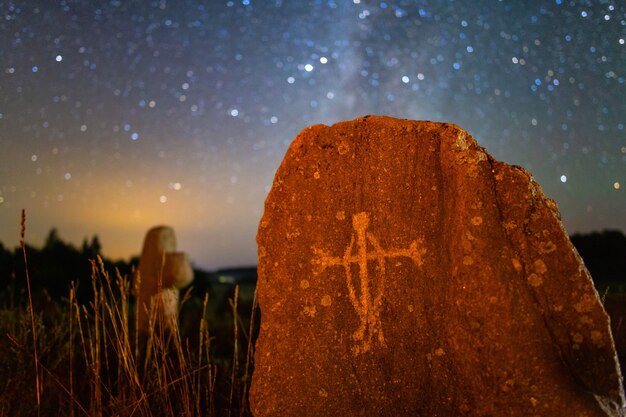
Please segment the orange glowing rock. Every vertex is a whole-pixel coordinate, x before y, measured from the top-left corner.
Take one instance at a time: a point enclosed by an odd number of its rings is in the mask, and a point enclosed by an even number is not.
[[[399,120],[386,117],[367,117],[330,126],[317,125],[304,130],[291,145],[275,177],[258,231],[259,258],[258,297],[262,315],[250,400],[254,416],[532,416],[618,416],[624,414],[624,393],[608,319],[587,271],[561,225],[555,203],[546,198],[528,171],[496,161],[461,128],[448,124]]]

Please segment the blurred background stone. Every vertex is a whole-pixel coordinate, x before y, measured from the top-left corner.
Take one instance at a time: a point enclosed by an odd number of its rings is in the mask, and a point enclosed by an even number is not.
[[[162,323],[167,330],[173,330],[177,323],[179,300],[179,289],[189,285],[193,280],[193,271],[185,253],[176,252],[176,240],[173,228],[166,226],[158,226],[149,230],[145,238],[138,268],[139,279],[136,283],[137,301],[137,309],[139,329],[144,332],[149,331],[152,320],[154,325]]]

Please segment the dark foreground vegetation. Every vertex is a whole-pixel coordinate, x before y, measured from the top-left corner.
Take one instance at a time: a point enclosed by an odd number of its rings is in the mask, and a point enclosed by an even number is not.
[[[80,249],[60,240],[57,231],[52,229],[42,249],[26,246],[9,250],[0,243],[0,416],[250,416],[247,397],[253,365],[252,356],[260,315],[254,301],[255,272],[253,268],[208,272],[196,270],[194,284],[181,292],[180,330],[174,334],[166,334],[156,325],[149,334],[139,334],[135,324],[135,302],[131,289],[131,276],[138,259],[115,263],[101,258],[98,237],[85,241]],[[613,332],[622,364],[626,358],[626,236],[611,231],[571,237],[590,271],[612,321]]]
[[[136,260],[115,263],[101,259],[97,237],[78,249],[63,242],[53,229],[42,249],[25,246],[9,252],[0,244],[0,416],[250,416],[247,398],[252,371],[253,339],[256,335],[259,319],[254,301],[255,269],[227,270],[212,274],[196,270],[196,285],[181,291],[180,327],[177,332],[168,334],[156,325],[147,333],[137,332],[135,308],[131,279]]]

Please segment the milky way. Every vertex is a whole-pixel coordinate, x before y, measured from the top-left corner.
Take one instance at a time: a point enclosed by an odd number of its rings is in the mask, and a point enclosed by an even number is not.
[[[626,228],[626,44],[626,3],[622,1],[356,1],[102,1],[0,1],[0,241],[11,247],[19,242],[20,210],[27,209],[27,241],[40,245],[53,225],[63,239],[76,244],[97,233],[107,256],[125,258],[140,251],[144,231],[156,224],[170,224],[177,230],[180,249],[188,252],[196,265],[208,268],[256,263],[255,232],[275,170],[294,136],[309,124],[328,124],[368,114],[451,122],[466,128],[495,158],[530,169],[548,196],[557,201],[568,233]]]

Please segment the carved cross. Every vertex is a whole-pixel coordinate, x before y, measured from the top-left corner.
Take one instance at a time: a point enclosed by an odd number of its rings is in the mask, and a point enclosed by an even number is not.
[[[380,345],[385,347],[385,342],[380,315],[385,282],[386,258],[409,257],[418,267],[423,264],[422,256],[426,253],[426,249],[420,247],[422,240],[414,240],[407,249],[400,249],[384,250],[372,233],[366,232],[369,225],[369,215],[363,211],[352,216],[353,226],[357,236],[352,235],[350,242],[342,257],[330,255],[321,249],[313,248],[314,256],[312,263],[318,266],[318,273],[322,272],[327,268],[335,266],[343,266],[345,271],[349,298],[360,319],[360,325],[353,335],[353,340],[357,343],[352,352],[356,354],[364,353],[370,350],[374,335],[376,335]],[[376,261],[378,268],[378,273],[382,278],[376,283],[370,283],[368,261]],[[358,293],[351,271],[352,264],[358,264],[359,270],[359,289]],[[370,245],[374,250],[369,250]]]

